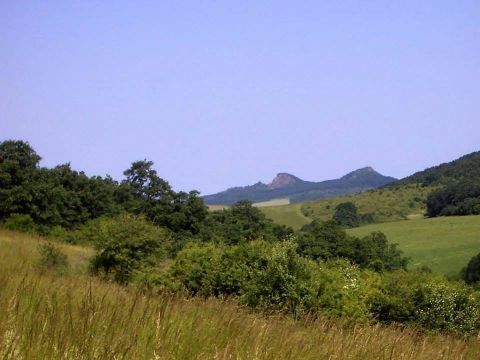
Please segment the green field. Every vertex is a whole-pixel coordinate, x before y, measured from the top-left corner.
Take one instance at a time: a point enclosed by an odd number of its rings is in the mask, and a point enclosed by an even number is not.
[[[348,230],[349,234],[360,236],[366,235],[373,231],[383,231],[391,242],[398,243],[400,248],[411,258],[411,267],[425,265],[436,271],[449,275],[456,275],[468,262],[472,257],[480,252],[480,216],[465,216],[461,217],[443,217],[428,219],[420,219],[374,224]]]
[[[301,208],[302,204],[298,203],[300,204],[295,204],[278,206],[262,207],[261,210],[265,213],[268,218],[272,219],[276,223],[285,225],[293,227],[294,229],[298,229],[302,226],[311,222],[312,219],[302,214]]]
[[[257,207],[266,207],[277,206],[286,205],[290,204],[290,201],[288,197],[286,198],[279,198],[266,201],[258,202],[254,203],[253,205]]]
[[[376,222],[382,222],[422,218],[425,210],[425,201],[428,193],[432,191],[433,187],[425,187],[415,184],[396,187],[379,189],[367,191],[360,193],[337,197],[288,205],[267,207],[262,207],[262,209],[271,219],[280,224],[292,226],[297,229],[306,223],[310,222],[314,219],[321,220],[328,220],[332,218],[336,206],[343,202],[353,202],[357,207],[360,214],[373,213]]]

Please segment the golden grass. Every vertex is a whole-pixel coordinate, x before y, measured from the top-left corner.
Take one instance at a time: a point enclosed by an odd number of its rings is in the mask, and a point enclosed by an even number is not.
[[[428,336],[412,328],[401,329],[367,324],[348,326],[341,320],[332,321],[324,319],[295,321],[279,316],[265,317],[238,307],[233,302],[196,298],[190,299],[162,294],[145,294],[132,288],[121,287],[77,274],[73,270],[62,275],[53,272],[39,273],[34,266],[36,244],[42,239],[0,231],[0,359],[103,359],[316,359],[477,359],[480,352],[480,342],[476,339],[462,340],[444,336]],[[63,246],[70,258],[85,262],[84,255],[90,251],[81,248]]]

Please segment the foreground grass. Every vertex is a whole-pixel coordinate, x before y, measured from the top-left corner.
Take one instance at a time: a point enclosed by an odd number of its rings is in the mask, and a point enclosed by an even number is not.
[[[368,225],[348,230],[348,233],[357,236],[364,236],[374,231],[381,231],[385,233],[390,242],[397,243],[407,256],[411,257],[411,265],[415,267],[426,265],[435,271],[449,275],[457,275],[473,256],[480,252],[480,216],[462,216],[460,217],[442,217],[427,219],[420,219]]]
[[[278,316],[265,317],[250,313],[227,301],[180,298],[164,294],[150,295],[128,288],[102,282],[77,273],[86,263],[86,249],[64,246],[70,260],[76,259],[78,267],[61,275],[54,272],[39,272],[35,265],[35,248],[41,239],[0,231],[0,359],[235,359],[476,359],[480,350],[478,339],[462,340],[444,336],[427,336],[411,328],[402,329],[367,324],[348,326],[343,322],[322,319],[295,321]]]

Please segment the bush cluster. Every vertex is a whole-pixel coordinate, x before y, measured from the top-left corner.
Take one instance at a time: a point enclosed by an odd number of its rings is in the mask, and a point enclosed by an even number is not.
[[[340,316],[353,321],[377,321],[385,323],[415,324],[431,330],[449,332],[467,336],[477,334],[480,330],[480,309],[478,305],[480,294],[462,283],[450,281],[441,276],[425,272],[411,272],[400,270],[378,273],[368,269],[362,269],[345,260],[315,261],[299,256],[294,238],[282,242],[270,243],[260,240],[232,246],[217,245],[212,243],[191,243],[179,252],[164,276],[158,277],[155,285],[173,289],[183,289],[194,295],[224,297],[234,297],[242,304],[269,312],[284,312],[294,316],[323,314],[336,317]]]

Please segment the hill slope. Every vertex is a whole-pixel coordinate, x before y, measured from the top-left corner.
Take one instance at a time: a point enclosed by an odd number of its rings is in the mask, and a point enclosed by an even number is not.
[[[215,194],[204,196],[204,199],[207,204],[218,205],[227,205],[232,204],[240,200],[249,200],[253,202],[263,202],[279,198],[289,198],[291,203],[295,203],[308,200],[318,199],[354,193],[383,186],[397,179],[380,174],[370,167],[366,167],[352,172],[338,179],[319,182],[306,181],[287,173],[279,173],[268,185],[260,182],[250,186],[231,188],[225,191]]]
[[[480,215],[475,216],[443,217],[427,219],[418,219],[378,224],[372,224],[353,229],[349,229],[347,233],[357,236],[364,236],[374,231],[381,231],[386,234],[390,242],[399,244],[399,248],[404,251],[407,256],[411,257],[410,267],[417,267],[425,265],[434,271],[450,275],[457,275],[473,256],[480,252]]]
[[[418,183],[424,185],[432,185],[445,184],[451,181],[466,180],[474,180],[480,178],[480,150],[463,156],[453,161],[428,168],[405,178],[391,183],[389,186],[396,186],[404,184]]]
[[[403,179],[391,182],[379,188],[366,191],[356,194],[345,195],[332,198],[310,201],[299,204],[282,206],[277,208],[261,208],[265,213],[276,222],[292,226],[299,227],[309,220],[317,219],[322,220],[331,219],[336,205],[343,202],[353,202],[358,208],[360,213],[373,213],[376,222],[394,221],[422,217],[425,212],[427,196],[433,191],[453,181],[468,180],[478,180],[480,176],[480,152],[473,152],[451,162],[432,167],[416,173]],[[288,213],[293,217],[288,219]]]

